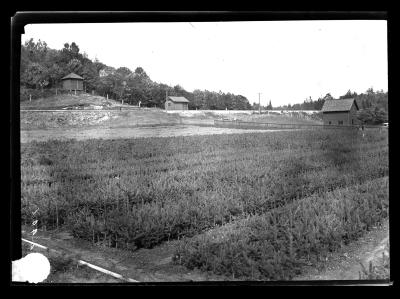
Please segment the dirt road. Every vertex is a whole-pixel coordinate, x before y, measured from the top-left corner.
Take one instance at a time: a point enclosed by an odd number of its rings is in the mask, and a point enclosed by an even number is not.
[[[82,140],[99,138],[106,139],[129,138],[167,137],[178,136],[204,135],[221,134],[236,134],[272,131],[270,132],[284,131],[282,130],[254,130],[238,129],[220,128],[208,126],[182,125],[176,125],[172,126],[160,126],[138,127],[131,127],[109,128],[105,127],[87,128],[63,128],[41,129],[25,131],[27,130],[21,130],[21,143],[25,143],[33,141],[45,141],[51,139],[61,139],[59,140],[73,139]]]

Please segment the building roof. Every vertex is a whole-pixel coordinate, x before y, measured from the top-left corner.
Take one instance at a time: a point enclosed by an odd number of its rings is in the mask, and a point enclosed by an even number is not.
[[[350,111],[353,104],[353,102],[358,110],[358,106],[354,98],[349,98],[347,99],[339,99],[325,100],[324,104],[321,110],[323,112],[335,112],[346,111]]]
[[[71,73],[65,76],[66,77],[61,78],[61,80],[70,79],[79,79],[83,80],[84,79],[80,76],[74,73]]]
[[[172,102],[179,103],[189,103],[189,101],[184,97],[168,96],[168,99],[172,101]]]

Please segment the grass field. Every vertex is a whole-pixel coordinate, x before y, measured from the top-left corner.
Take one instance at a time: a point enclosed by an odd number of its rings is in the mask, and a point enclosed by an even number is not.
[[[236,118],[242,121],[254,122],[280,124],[295,124],[314,125],[323,124],[321,116],[317,114],[312,114],[308,115],[307,113],[294,112],[289,115],[281,115],[272,113],[266,114],[261,114],[243,115]]]
[[[76,237],[113,247],[131,249],[150,248],[168,240],[182,239],[182,245],[177,250],[177,263],[231,276],[258,279],[288,279],[301,270],[301,261],[320,257],[325,250],[332,250],[342,242],[356,238],[371,225],[387,215],[388,138],[386,131],[370,131],[364,137],[357,131],[335,130],[308,131],[243,134],[107,140],[103,139],[32,142],[21,144],[21,202],[22,222],[32,222],[32,212],[40,208],[35,216],[42,228],[51,229],[62,227],[68,228]],[[311,229],[312,233],[305,240],[297,238]],[[272,250],[266,250],[266,246],[274,246]],[[322,214],[315,212],[317,206]],[[260,231],[257,226],[266,228]],[[287,222],[292,223],[289,230]]]

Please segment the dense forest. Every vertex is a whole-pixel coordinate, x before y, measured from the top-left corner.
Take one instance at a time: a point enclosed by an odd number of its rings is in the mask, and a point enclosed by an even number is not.
[[[61,87],[61,78],[72,72],[77,74],[84,78],[84,88],[86,92],[109,97],[129,104],[136,105],[141,101],[141,106],[154,107],[164,107],[166,93],[171,96],[184,96],[190,101],[188,109],[213,109],[246,110],[252,108],[246,97],[229,93],[217,92],[205,90],[195,90],[191,93],[178,85],[172,87],[165,84],[152,81],[148,75],[142,67],[138,67],[133,71],[126,67],[115,68],[108,66],[96,59],[92,61],[85,53],[81,53],[78,46],[74,41],[70,44],[65,43],[63,49],[57,50],[49,48],[45,42],[40,40],[36,42],[32,38],[21,46],[21,65],[20,69],[21,89],[21,100],[27,100],[29,93],[34,98],[43,97],[49,94],[51,90]]]

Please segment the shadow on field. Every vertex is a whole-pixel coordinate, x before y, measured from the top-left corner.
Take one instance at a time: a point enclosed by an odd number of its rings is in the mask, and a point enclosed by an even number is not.
[[[359,150],[362,144],[362,133],[357,130],[343,129],[339,129],[332,134],[328,134],[322,142],[321,147],[324,151],[324,156],[326,160],[334,166],[336,166],[338,170],[342,171],[346,171],[346,165],[351,164],[352,167],[356,169],[360,166],[360,154]]]
[[[72,192],[71,185],[73,178],[79,175],[71,166],[72,162],[69,156],[69,147],[74,145],[75,141],[74,140],[68,141],[51,140],[50,142],[43,142],[37,143],[39,156],[38,161],[40,166],[44,166],[47,173],[49,190],[46,211],[47,209],[47,214],[44,218],[41,224],[44,225],[46,230],[60,229],[67,221],[69,214],[71,214],[71,208],[77,200],[73,196],[74,192]]]
[[[330,178],[338,179],[338,185],[346,185],[346,175],[350,172],[359,169],[361,165],[360,148],[362,142],[359,131],[345,129],[341,130],[328,131],[328,134],[324,135],[321,140],[316,140],[311,134],[309,142],[311,144],[320,143],[310,155],[299,155],[298,152],[291,154],[286,162],[281,164],[278,176],[282,179],[275,185],[273,190],[275,207],[284,205],[294,200],[299,199],[320,191],[325,192],[338,187],[331,184]],[[331,169],[325,172],[325,176],[318,177],[309,174],[318,174],[325,169]],[[321,189],[321,181],[327,183]]]

